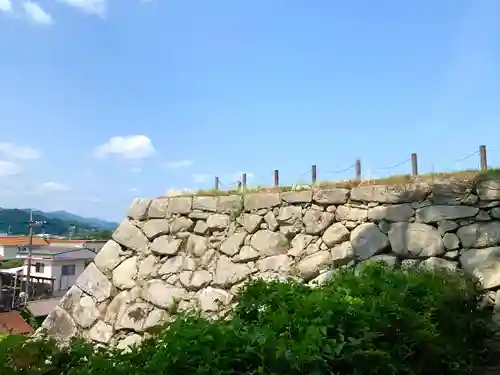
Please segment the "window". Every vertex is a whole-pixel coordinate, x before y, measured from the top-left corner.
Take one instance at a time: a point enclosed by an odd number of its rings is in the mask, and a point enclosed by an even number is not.
[[[68,276],[75,275],[75,265],[63,265],[62,268],[61,272],[62,276]]]
[[[44,273],[45,264],[43,263],[36,263],[35,266],[35,272],[38,273]]]

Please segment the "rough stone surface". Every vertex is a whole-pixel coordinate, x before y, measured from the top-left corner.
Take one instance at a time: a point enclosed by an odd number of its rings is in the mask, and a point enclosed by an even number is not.
[[[358,259],[367,259],[384,250],[389,245],[389,241],[386,235],[373,223],[366,223],[358,226],[350,233],[350,240],[355,254]]]
[[[198,310],[208,317],[224,318],[237,301],[237,293],[248,281],[253,279],[302,281],[314,286],[333,278],[336,267],[353,267],[357,274],[367,265],[374,262],[383,262],[393,267],[424,267],[432,269],[460,269],[478,277],[485,288],[494,292],[500,287],[500,181],[487,181],[474,184],[439,184],[429,187],[396,190],[381,186],[363,186],[350,189],[337,188],[254,193],[244,195],[179,197],[134,200],[125,219],[99,253],[43,324],[50,335],[63,342],[78,334],[97,343],[125,348],[141,343],[149,330],[169,319],[178,311]]]
[[[421,257],[429,257],[443,255],[445,251],[442,239],[437,229],[429,225],[418,223],[411,223],[399,222],[392,225],[388,235],[391,247],[393,252],[400,255],[410,257],[416,256]]]

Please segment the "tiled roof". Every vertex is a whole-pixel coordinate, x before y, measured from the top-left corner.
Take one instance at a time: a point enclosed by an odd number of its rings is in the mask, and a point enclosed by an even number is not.
[[[29,240],[28,236],[0,236],[0,246],[24,246],[28,244]],[[50,243],[46,239],[39,237],[33,237],[33,245],[38,246],[46,245]]]
[[[0,333],[17,334],[25,334],[33,332],[33,328],[23,319],[19,312],[15,311],[0,313]]]

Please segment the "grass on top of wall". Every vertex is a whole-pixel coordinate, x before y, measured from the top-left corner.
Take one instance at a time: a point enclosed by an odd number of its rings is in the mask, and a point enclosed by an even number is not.
[[[141,346],[124,353],[75,341],[69,347],[61,349],[49,341],[30,341],[18,336],[10,336],[0,342],[0,374],[55,375],[263,375],[347,375],[451,375],[470,374],[474,365],[482,363],[489,355],[485,343],[495,332],[490,311],[480,308],[481,292],[476,280],[451,271],[434,272],[420,268],[391,270],[379,263],[364,268],[357,276],[351,268],[338,271],[330,282],[314,288],[295,282],[290,283],[254,281],[244,288],[230,320],[207,320],[195,314],[180,315],[168,325],[159,329]]]
[[[484,173],[474,170],[458,171],[454,172],[432,173],[416,176],[408,175],[396,175],[382,178],[362,180],[326,181],[318,181],[313,185],[307,184],[285,185],[277,187],[267,186],[248,186],[246,190],[230,189],[225,190],[209,189],[204,189],[193,192],[188,192],[170,196],[162,196],[159,198],[164,198],[178,196],[185,196],[189,197],[200,196],[217,196],[240,195],[261,192],[281,192],[336,188],[349,188],[364,186],[386,186],[390,188],[401,189],[414,189],[417,187],[423,187],[438,183],[463,184],[468,185],[476,183],[483,180],[492,179],[500,179],[500,169],[490,169]]]

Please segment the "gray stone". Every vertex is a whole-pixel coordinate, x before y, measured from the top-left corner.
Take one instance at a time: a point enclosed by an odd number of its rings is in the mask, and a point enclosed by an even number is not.
[[[147,218],[147,215],[149,207],[151,203],[151,199],[139,198],[135,198],[132,203],[127,212],[127,216],[132,219],[137,220],[143,220]]]
[[[385,250],[389,245],[389,241],[386,235],[380,231],[377,225],[373,223],[364,223],[355,228],[350,235],[350,242],[357,258],[363,260],[371,257]]]
[[[419,259],[403,259],[401,262],[401,267],[404,268],[411,268],[416,267],[420,264],[421,260]]]
[[[368,213],[367,209],[356,208],[358,207],[344,206],[338,206],[335,213],[335,217],[337,221],[350,221],[361,222],[366,221]]]
[[[127,219],[123,221],[115,231],[112,236],[113,240],[125,247],[132,250],[136,252],[142,252],[147,250],[149,241],[145,235],[139,228],[134,225]]]
[[[219,311],[222,306],[227,306],[231,303],[232,297],[227,291],[211,287],[208,287],[201,290],[195,294],[195,297],[198,301],[201,311],[206,312],[215,312]]]
[[[195,290],[195,291],[205,287],[211,284],[213,277],[211,273],[209,271],[205,270],[197,270],[193,272],[188,284],[187,287],[190,290]]]
[[[327,229],[324,233],[322,237],[322,241],[326,244],[327,247],[331,247],[339,244],[345,241],[349,238],[350,234],[349,230],[341,223],[335,223],[330,226]]]
[[[173,197],[169,199],[169,200],[167,208],[167,217],[171,216],[174,214],[186,215],[190,213],[192,209],[192,203],[193,199],[190,197]]]
[[[94,299],[87,295],[80,289],[73,285],[61,300],[59,305],[73,317],[74,322],[83,328],[90,328],[100,315]]]
[[[492,219],[490,215],[485,211],[484,210],[480,210],[478,214],[475,219],[477,220],[475,221],[490,221]]]
[[[500,179],[491,179],[489,180],[485,180],[481,182],[477,185],[477,194],[480,200],[485,201],[495,201],[500,200]]]
[[[151,243],[149,247],[152,252],[161,255],[173,255],[177,254],[181,247],[183,241],[174,237],[170,236],[160,236],[155,239]]]
[[[424,190],[400,190],[390,189],[380,186],[375,186],[371,187],[356,187],[351,189],[350,197],[352,201],[385,203],[387,204],[408,203],[425,199],[428,193]]]
[[[491,216],[496,219],[500,219],[500,207],[495,207],[491,209]]]
[[[251,274],[251,270],[247,265],[239,263],[233,263],[228,257],[224,256],[220,256],[216,262],[215,273],[213,282],[214,286],[219,287],[229,287],[244,280]]]
[[[194,234],[190,234],[187,241],[186,246],[186,252],[193,255],[197,257],[201,257],[207,251],[208,247],[208,239],[205,237]]]
[[[426,224],[418,223],[408,223],[400,222],[392,224],[391,228],[388,234],[389,239],[393,252],[400,255],[410,257],[414,256],[419,257],[429,257],[442,255],[446,252],[440,235],[436,228]]]
[[[106,300],[111,296],[112,288],[113,287],[111,283],[105,275],[93,264],[90,264],[78,278],[75,284],[86,293],[94,298],[98,303],[102,302]]]
[[[443,235],[448,232],[451,232],[457,229],[459,226],[456,222],[448,220],[442,220],[438,222],[438,229],[441,235]]]
[[[250,246],[243,246],[240,251],[233,259],[234,262],[247,262],[255,260],[259,258],[260,256],[259,252],[258,252]]]
[[[284,206],[286,207],[281,207],[279,210],[279,214],[277,218],[278,224],[283,225],[293,225],[298,222],[302,219],[302,210],[300,206]]]
[[[142,337],[138,334],[133,334],[129,336],[118,342],[117,346],[115,347],[119,350],[121,350],[125,353],[129,353],[131,350],[131,348],[138,347],[142,342],[143,341]]]
[[[464,252],[459,258],[461,266],[465,271],[479,278],[485,289],[492,289],[500,286],[500,247],[488,247],[490,248],[478,249],[470,249]]]
[[[159,275],[169,275],[178,273],[182,271],[189,270],[194,270],[195,266],[191,265],[190,258],[183,255],[177,255],[173,257],[166,260],[160,268],[158,272]]]
[[[374,221],[378,221],[383,220],[391,222],[408,221],[414,214],[414,210],[410,204],[397,204],[399,205],[382,206],[378,206],[368,209],[368,219]]]
[[[235,233],[229,237],[221,244],[220,249],[221,252],[229,256],[233,256],[238,253],[240,249],[243,244],[247,234],[246,232],[237,232],[239,233]]]
[[[310,190],[304,190],[300,191],[290,191],[281,193],[281,200],[290,204],[297,204],[310,203],[312,200],[312,191]]]
[[[416,213],[416,217],[417,221],[427,223],[433,223],[438,222],[444,220],[452,220],[457,219],[468,218],[476,216],[480,209],[474,207],[462,206],[456,205],[458,206],[433,205],[417,209]]]
[[[231,195],[229,196],[222,196],[218,197],[217,208],[217,213],[233,214],[236,212],[241,212],[243,205],[242,196],[238,195]]]
[[[108,344],[113,336],[114,332],[113,326],[106,323],[100,320],[90,329],[89,334],[90,339],[96,342],[103,344]]]
[[[331,254],[332,264],[337,267],[345,265],[354,260],[355,256],[355,253],[350,241],[346,241],[336,246],[331,249]]]
[[[152,306],[146,303],[142,302],[138,302],[128,305],[124,305],[119,314],[118,319],[115,325],[115,329],[119,330],[124,329],[132,330],[138,332],[142,332],[144,329],[144,324],[149,314],[153,308]]]
[[[159,218],[163,218],[167,217],[168,212],[167,207],[168,209],[169,199],[167,198],[160,198],[158,199],[154,199],[151,203],[148,210],[148,214],[147,215],[149,219]]]
[[[168,310],[172,309],[179,300],[185,298],[186,294],[185,290],[181,288],[174,287],[161,280],[153,280],[146,282],[143,288],[141,297],[155,306],[159,308]]]
[[[260,215],[250,214],[242,214],[237,220],[243,227],[247,232],[252,234],[258,230],[260,225],[261,224],[263,219]]]
[[[335,272],[334,270],[330,270],[325,272],[320,273],[317,277],[311,280],[308,284],[312,286],[318,286],[325,283],[330,281],[333,279]]]
[[[302,234],[298,234],[292,239],[291,244],[291,248],[288,252],[288,255],[294,256],[295,257],[300,256],[309,245],[310,245],[314,238],[312,235]]]
[[[230,217],[228,215],[222,214],[212,214],[208,216],[206,223],[210,231],[211,230],[222,230],[226,229],[229,225],[230,221]]]
[[[161,235],[169,234],[170,229],[170,225],[167,219],[152,219],[145,222],[142,228],[145,235],[151,240]]]
[[[143,259],[139,262],[138,271],[138,277],[142,280],[146,280],[152,277],[156,277],[159,266],[158,265],[158,258],[153,255],[149,255],[149,256]]]
[[[303,217],[303,223],[305,227],[305,234],[317,235],[322,234],[333,222],[335,217],[333,213],[328,212],[324,212],[316,210],[308,210]]]
[[[278,229],[279,225],[275,216],[273,212],[271,211],[269,211],[269,212],[265,214],[264,219],[268,227],[271,231],[275,231]]]
[[[444,254],[443,258],[449,260],[457,260],[460,254],[458,250],[452,250],[454,251],[449,251]]]
[[[458,269],[458,262],[443,259],[436,257],[431,257],[427,259],[420,262],[419,266],[421,267],[425,267],[431,269],[441,269],[454,270]]]
[[[149,314],[145,321],[144,322],[143,329],[146,330],[153,328],[160,325],[166,321],[169,317],[168,313],[165,311],[160,309],[154,308]]]
[[[467,182],[463,181],[458,182],[452,181],[434,183],[431,189],[432,191],[429,199],[433,204],[444,205],[456,205],[464,203],[466,201],[471,202],[470,196],[471,191],[472,183]]]
[[[273,208],[280,205],[281,201],[279,193],[251,193],[253,194],[248,194],[244,196],[244,207],[245,211],[249,211],[263,209]]]
[[[131,257],[122,262],[113,272],[112,280],[114,286],[120,289],[129,289],[133,288],[136,284],[137,270],[138,272],[137,263],[137,257]]]
[[[188,231],[194,227],[194,222],[190,219],[186,217],[178,217],[173,220],[170,226],[170,233],[175,234],[184,231]]]
[[[260,230],[253,235],[252,234],[250,245],[255,249],[262,255],[267,256],[282,254],[287,252],[289,248],[289,244],[288,240],[284,234],[277,232],[272,232],[268,230]]]
[[[297,265],[297,269],[300,275],[304,280],[308,281],[318,276],[321,270],[331,264],[332,261],[330,251],[321,251],[307,257],[300,261]]]
[[[197,234],[202,235],[206,234],[209,228],[208,228],[207,224],[203,221],[199,220],[200,221],[197,221],[194,228],[193,227],[193,232]]]
[[[77,327],[75,323],[69,314],[63,309],[57,306],[48,316],[44,321],[40,327],[46,332],[49,337],[51,337],[58,342],[65,343],[69,342],[72,338],[76,336],[78,331]]]
[[[291,259],[285,254],[281,254],[262,259],[257,262],[257,266],[260,272],[286,272],[284,273],[290,272],[291,267],[293,263]]]
[[[464,248],[478,248],[495,246],[500,244],[500,222],[494,221],[493,222],[479,223],[471,224],[458,229],[457,234]]]
[[[460,241],[457,235],[456,235],[452,233],[446,233],[443,237],[443,244],[446,250],[450,251],[451,250],[455,250],[459,248],[460,248]]]
[[[202,197],[194,197],[193,200],[193,210],[197,210],[211,212],[217,212],[217,209],[218,197],[215,197],[206,196]]]
[[[124,258],[125,253],[119,244],[113,240],[109,240],[101,249],[95,257],[94,262],[99,270],[106,274],[110,274],[114,268],[118,266]]]
[[[313,197],[313,201],[318,204],[325,205],[332,205],[345,204],[347,201],[349,196],[350,190],[341,188],[337,188],[335,189],[324,189],[315,191]]]

